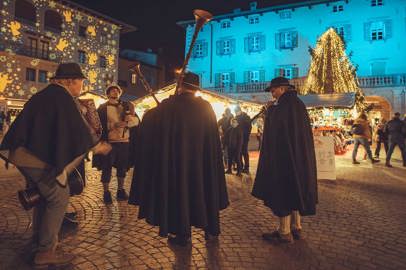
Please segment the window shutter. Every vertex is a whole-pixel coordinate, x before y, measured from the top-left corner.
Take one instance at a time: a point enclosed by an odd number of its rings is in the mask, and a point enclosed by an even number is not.
[[[366,22],[368,23],[364,23],[364,39],[367,41],[371,41],[371,33],[370,35],[371,22]]]
[[[216,54],[218,55],[222,55],[223,53],[223,41],[221,40],[217,41],[216,42]]]
[[[206,57],[208,54],[208,42],[204,41],[206,42],[203,42],[203,57]]]
[[[249,77],[250,75],[250,71],[244,71],[244,82],[246,83],[250,82],[250,78]]]
[[[296,31],[294,32],[292,32],[292,46],[293,48],[298,47],[298,32]]]
[[[385,29],[385,40],[388,39],[390,39],[392,36],[392,20],[386,20],[384,21]]]
[[[260,51],[262,51],[266,49],[266,37],[265,35],[261,35],[260,38]]]
[[[276,49],[280,49],[280,41],[281,33],[276,33],[275,36],[275,47]]]
[[[344,27],[344,37],[346,42],[349,41],[351,41],[352,37],[351,26],[350,24],[346,24]]]
[[[281,75],[281,69],[280,68],[276,68],[275,71],[274,77],[280,77]]]
[[[299,72],[298,67],[293,67],[292,70],[292,78],[297,78],[299,76]]]
[[[197,45],[196,43],[194,47],[193,47],[191,56],[192,58],[196,58],[197,54],[196,56],[196,45]]]
[[[230,54],[234,54],[236,50],[236,41],[235,39],[231,39],[230,42]]]
[[[259,80],[260,82],[264,82],[265,80],[265,70],[260,70],[259,73]]]
[[[233,84],[235,83],[235,72],[230,72],[230,83]]]
[[[221,73],[215,73],[215,87],[220,87],[220,79]]]
[[[250,52],[249,47],[249,37],[245,37],[244,40],[244,51],[245,53],[249,53]]]
[[[253,36],[250,36],[249,39],[249,52],[253,52],[254,50],[253,51],[254,48],[253,43],[254,45],[254,40]]]

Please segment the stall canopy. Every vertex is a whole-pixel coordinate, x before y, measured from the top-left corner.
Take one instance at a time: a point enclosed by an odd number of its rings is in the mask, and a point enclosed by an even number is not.
[[[217,119],[221,119],[222,115],[226,108],[230,108],[233,113],[235,107],[239,105],[242,109],[245,112],[251,117],[257,114],[262,108],[262,104],[254,101],[248,101],[235,98],[217,93],[203,89],[199,89],[201,90],[196,91],[196,96],[199,96],[210,103],[216,115]],[[156,107],[156,103],[150,94],[132,101],[135,106],[137,114],[141,117],[146,110]],[[159,101],[161,101],[167,98],[175,93],[176,84],[174,83],[162,88],[155,92],[155,95]]]

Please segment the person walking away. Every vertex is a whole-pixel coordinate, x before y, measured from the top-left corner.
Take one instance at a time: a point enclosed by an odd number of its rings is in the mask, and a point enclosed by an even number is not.
[[[301,216],[315,215],[318,198],[317,187],[317,177],[316,162],[313,137],[309,116],[304,103],[298,98],[293,86],[289,84],[289,80],[283,77],[277,77],[272,80],[270,86],[264,90],[269,91],[277,101],[267,108],[265,115],[263,141],[259,159],[257,172],[252,192],[253,196],[263,201],[279,219],[279,228],[275,231],[261,235],[265,240],[278,243],[291,243],[294,239],[298,240],[302,238]]]
[[[355,164],[361,164],[356,159],[357,154],[359,146],[359,144],[363,146],[366,152],[368,157],[371,161],[373,163],[379,162],[379,160],[373,158],[372,155],[369,142],[372,136],[370,126],[365,113],[361,113],[358,118],[354,120],[354,122],[352,130],[354,141],[354,147],[352,155],[352,163]]]
[[[383,118],[379,124],[378,124],[376,132],[377,139],[376,141],[377,143],[375,151],[375,158],[379,159],[381,147],[382,143],[383,144],[386,155],[388,152],[388,137],[386,132],[385,131],[386,120],[384,119]]]
[[[395,147],[398,146],[401,152],[403,162],[403,166],[406,167],[406,153],[405,144],[406,128],[405,124],[400,118],[400,113],[396,112],[394,115],[393,119],[388,122],[385,127],[385,132],[387,132],[388,136],[389,148],[386,159],[386,163],[385,165],[390,168],[393,167],[390,162]]]
[[[248,145],[252,127],[250,118],[246,113],[241,110],[240,105],[235,108],[236,117],[237,121],[243,132],[243,142],[241,156],[240,158],[242,163],[242,157],[244,161],[243,164],[244,167],[242,172],[248,174],[249,172],[249,158]]]
[[[129,160],[130,138],[130,128],[137,126],[139,121],[135,114],[134,106],[129,102],[120,101],[120,97],[122,94],[122,89],[117,85],[110,85],[105,91],[108,101],[100,106],[97,111],[99,115],[103,130],[101,135],[102,139],[108,141],[112,146],[112,151],[106,156],[95,156],[93,160],[93,166],[102,171],[101,177],[101,181],[103,184],[103,200],[105,204],[112,204],[112,197],[109,189],[112,173],[112,168],[115,167],[118,184],[116,195],[117,201],[124,201],[128,200],[128,195],[124,188],[124,183],[126,175],[130,165]]]
[[[75,63],[62,63],[58,67],[50,84],[41,91],[31,97],[13,123],[4,138],[0,147],[0,156],[8,162],[14,164],[25,177],[28,187],[36,188],[43,199],[33,210],[33,243],[38,247],[34,259],[34,267],[60,266],[68,264],[75,258],[70,254],[65,254],[56,249],[58,241],[58,235],[69,200],[70,191],[66,181],[70,172],[83,158],[88,151],[92,150],[96,153],[107,154],[111,148],[108,144],[95,141],[75,102],[75,97],[79,96],[85,78],[79,65]]]
[[[237,166],[237,176],[241,176],[242,165],[241,164],[241,154],[243,143],[243,133],[241,129],[238,124],[238,121],[234,118],[230,120],[231,124],[231,126],[228,130],[225,135],[225,143],[228,153],[228,168],[226,172],[226,174],[232,174],[232,166],[233,162],[236,162]]]

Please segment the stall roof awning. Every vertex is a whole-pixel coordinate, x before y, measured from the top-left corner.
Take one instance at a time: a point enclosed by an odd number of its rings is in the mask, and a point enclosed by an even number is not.
[[[342,108],[352,108],[355,104],[355,93],[342,93],[338,94],[319,94],[299,95],[299,98],[303,101],[307,108],[321,108],[325,107]],[[248,94],[242,95],[232,95],[233,98],[250,102],[262,104],[266,104],[270,99],[270,93],[254,93],[247,95]]]
[[[324,107],[343,108],[350,108],[354,107],[355,103],[355,93],[341,93],[339,94],[323,94],[315,95],[317,94],[312,94],[301,96],[299,96],[302,101],[303,101],[307,108],[320,108]]]

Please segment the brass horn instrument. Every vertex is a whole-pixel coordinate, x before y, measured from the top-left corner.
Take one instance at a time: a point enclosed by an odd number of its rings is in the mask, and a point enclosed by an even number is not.
[[[175,93],[179,95],[179,88],[183,81],[184,74],[191,55],[194,44],[197,38],[199,32],[203,25],[208,22],[212,19],[213,15],[207,11],[198,9],[194,9],[193,13],[195,17],[195,27],[194,32],[190,46],[187,54],[179,73],[178,76]]]
[[[158,106],[160,104],[159,100],[158,100],[153,91],[150,85],[145,78],[140,69],[140,63],[138,62],[134,67],[133,71],[134,70],[135,71],[139,78],[146,91],[152,96]]]

